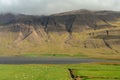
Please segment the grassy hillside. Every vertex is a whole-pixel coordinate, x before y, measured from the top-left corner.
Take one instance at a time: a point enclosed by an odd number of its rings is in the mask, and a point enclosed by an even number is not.
[[[59,56],[57,55],[67,56],[88,57],[97,58],[116,59],[120,59],[120,49],[119,51],[120,45],[120,17],[119,12],[109,11],[95,11],[83,10],[81,11],[77,10],[79,11],[74,11],[65,13],[57,14],[49,16],[36,16],[18,15],[8,14],[4,15],[0,15],[1,17],[0,22],[1,20],[0,29],[0,55],[3,56],[39,56],[43,55],[52,56]],[[9,16],[14,16],[12,20]]]
[[[115,27],[111,28],[107,28],[95,30],[88,30],[81,32],[73,32],[72,34],[66,33],[68,32],[62,33],[52,32],[48,34],[42,33],[44,34],[40,36],[36,34],[41,34],[37,32],[35,32],[28,36],[24,39],[23,39],[20,37],[25,34],[18,32],[4,32],[0,33],[0,54],[2,56],[24,56],[29,55],[38,56],[45,55],[50,56],[61,55],[84,57],[102,58],[113,59],[120,59],[120,51],[119,49],[120,45],[119,40],[120,42],[120,37],[119,35],[120,31],[120,27]],[[107,33],[106,31],[108,31],[108,35]],[[44,37],[41,37],[42,36]]]

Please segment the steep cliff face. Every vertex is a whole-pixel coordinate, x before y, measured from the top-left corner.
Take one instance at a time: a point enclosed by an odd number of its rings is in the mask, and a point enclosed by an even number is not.
[[[18,52],[38,52],[45,52],[50,50],[62,52],[65,48],[67,48],[66,50],[77,48],[77,53],[81,51],[78,49],[97,49],[104,48],[109,49],[116,53],[119,53],[118,47],[120,46],[120,26],[120,12],[108,11],[96,11],[80,10],[76,10],[78,11],[73,11],[57,14],[52,15],[48,16],[37,16],[29,15],[15,14],[17,15],[11,14],[1,14],[0,17],[0,38],[1,36],[0,43],[0,48],[3,49],[3,48],[7,49],[16,48],[17,46]],[[13,52],[17,53],[16,51]],[[50,47],[51,45],[51,49]]]
[[[2,25],[6,25],[19,23],[28,25],[32,25],[36,28],[37,28],[36,25],[44,26],[42,27],[47,31],[62,31],[73,32],[75,31],[80,32],[87,29],[98,29],[104,27],[102,28],[107,27],[111,27],[113,26],[108,23],[112,21],[118,21],[116,20],[120,18],[120,14],[119,12],[107,11],[93,11],[83,10],[79,10],[77,11],[73,11],[57,14],[52,15],[48,16],[40,16],[24,15],[21,14],[15,15],[9,13],[7,14],[1,14],[0,17],[0,24]],[[101,22],[101,24],[98,23]]]

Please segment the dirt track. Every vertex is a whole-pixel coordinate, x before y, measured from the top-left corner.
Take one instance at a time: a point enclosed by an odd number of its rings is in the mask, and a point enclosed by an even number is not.
[[[32,57],[34,58],[30,57],[0,57],[0,64],[72,64],[81,63],[96,62],[120,62],[120,61],[110,60],[103,60],[97,59],[83,58],[62,58],[48,57]]]

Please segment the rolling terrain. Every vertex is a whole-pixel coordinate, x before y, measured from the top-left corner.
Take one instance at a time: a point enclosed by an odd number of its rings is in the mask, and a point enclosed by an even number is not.
[[[75,10],[77,11],[72,11],[45,16],[26,15],[22,14],[14,14],[8,13],[4,14],[0,14],[0,55],[3,56],[17,56],[34,55],[38,55],[45,54],[47,55],[52,54],[53,56],[57,55],[61,55],[78,56],[82,56],[96,58],[118,59],[120,59],[120,49],[119,51],[120,45],[120,12],[112,11],[99,11],[79,10]]]

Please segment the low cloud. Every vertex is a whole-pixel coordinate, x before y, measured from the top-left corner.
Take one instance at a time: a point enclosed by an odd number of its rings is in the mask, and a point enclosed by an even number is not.
[[[0,13],[12,12],[13,13],[22,13],[26,14],[41,15],[50,14],[62,12],[66,11],[75,10],[82,9],[97,10],[113,10],[120,11],[120,0],[0,0]]]

